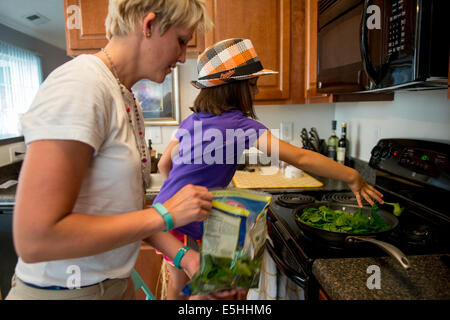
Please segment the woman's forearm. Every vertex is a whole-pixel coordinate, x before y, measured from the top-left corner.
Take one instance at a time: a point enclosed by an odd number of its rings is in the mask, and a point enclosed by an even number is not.
[[[15,208],[14,227],[14,242],[19,256],[26,262],[36,262],[89,256],[111,250],[149,237],[154,234],[163,231],[166,227],[166,223],[162,216],[153,209],[148,209],[111,216],[100,216],[81,213],[57,214],[46,214],[54,216],[62,216],[58,219],[45,219],[44,208],[33,209],[32,205],[26,201],[19,201]],[[212,195],[205,187],[188,185],[180,190],[163,204],[170,213],[175,228],[195,221],[204,221],[211,207]],[[178,250],[180,246],[176,243],[174,250]],[[169,251],[168,255],[174,254]]]
[[[151,234],[163,230],[166,224],[160,215],[156,213],[154,209],[145,210],[112,216],[101,216],[79,213],[71,213],[52,225],[38,228],[26,227],[15,228],[14,237],[16,248],[20,257],[27,263],[84,257],[97,254],[127,245],[145,238]]]

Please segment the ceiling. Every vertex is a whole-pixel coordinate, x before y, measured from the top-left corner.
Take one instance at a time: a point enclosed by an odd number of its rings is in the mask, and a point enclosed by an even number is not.
[[[18,31],[65,50],[66,44],[65,45],[64,7],[63,0],[0,0],[0,23]],[[38,13],[49,19],[49,21],[43,24],[35,25],[24,17]]]

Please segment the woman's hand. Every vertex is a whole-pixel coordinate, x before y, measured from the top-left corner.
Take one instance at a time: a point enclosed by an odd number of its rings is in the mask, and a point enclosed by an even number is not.
[[[200,186],[186,185],[171,198],[164,203],[164,207],[168,210],[172,217],[174,224],[174,228],[182,226],[195,221],[202,221],[206,219],[212,206],[213,195],[209,192],[207,188]]]
[[[351,180],[348,184],[350,188],[355,195],[359,206],[363,207],[361,199],[361,195],[370,205],[374,205],[373,199],[377,200],[381,204],[385,203],[382,199],[383,195],[373,187],[366,183],[366,182],[356,170],[353,170],[354,174]]]

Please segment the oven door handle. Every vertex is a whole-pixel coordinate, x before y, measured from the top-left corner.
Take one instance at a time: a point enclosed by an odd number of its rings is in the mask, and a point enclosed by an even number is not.
[[[307,276],[303,278],[299,276],[297,272],[289,266],[276,254],[275,250],[271,244],[267,240],[266,242],[266,247],[270,255],[273,259],[275,263],[282,273],[292,280],[300,287],[303,289],[305,289],[309,280]]]

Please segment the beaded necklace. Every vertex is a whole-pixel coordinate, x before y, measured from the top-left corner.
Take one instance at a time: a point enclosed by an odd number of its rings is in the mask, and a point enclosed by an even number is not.
[[[119,86],[124,100],[124,104],[128,117],[129,123],[133,129],[134,134],[141,161],[141,169],[143,181],[144,191],[150,187],[150,178],[151,168],[150,159],[145,141],[145,128],[142,113],[138,107],[133,93],[128,90],[120,81],[117,71],[108,53],[105,48],[102,48],[102,52],[106,55],[114,75]]]

